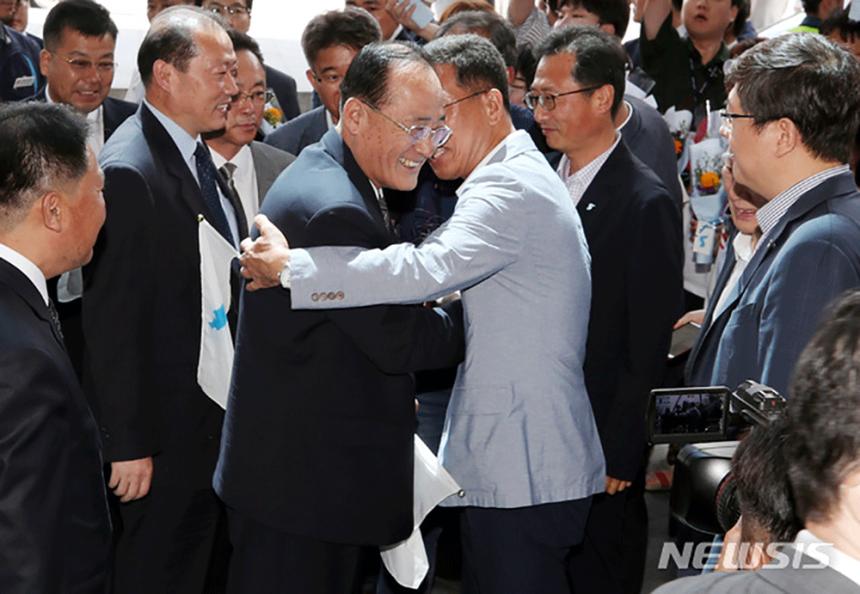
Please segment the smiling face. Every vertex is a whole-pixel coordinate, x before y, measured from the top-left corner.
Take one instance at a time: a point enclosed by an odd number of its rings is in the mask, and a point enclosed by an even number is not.
[[[109,94],[114,75],[114,60],[115,40],[110,34],[99,37],[84,36],[81,32],[67,28],[62,31],[58,45],[50,50],[42,50],[40,54],[40,70],[47,80],[51,101],[70,105],[82,113],[86,114],[98,108]]]
[[[756,215],[759,207],[752,201],[757,199],[748,188],[735,181],[730,167],[723,167],[723,180],[727,193],[731,217],[736,228],[743,234],[752,235],[758,232],[758,222]]]
[[[387,83],[388,99],[383,104],[376,106],[381,114],[359,99],[351,98],[345,104],[342,124],[346,132],[345,137],[359,166],[372,182],[379,187],[401,190],[409,190],[415,188],[420,169],[432,154],[435,148],[430,138],[417,143],[394,121],[406,127],[417,126],[436,128],[443,125],[444,115],[444,94],[438,78],[432,68],[424,63],[410,62],[395,62],[391,65]]]
[[[682,21],[690,37],[701,39],[722,39],[726,30],[736,17],[738,11],[737,7],[732,5],[732,0],[685,0],[682,7]]]
[[[224,128],[232,97],[239,92],[235,80],[237,60],[230,39],[222,28],[209,27],[193,34],[198,53],[189,62],[185,73],[171,64],[156,61],[156,69],[162,70],[162,77],[170,99],[170,116],[192,136]]]

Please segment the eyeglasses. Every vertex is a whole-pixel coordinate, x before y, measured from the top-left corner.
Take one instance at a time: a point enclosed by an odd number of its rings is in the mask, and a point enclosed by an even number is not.
[[[251,10],[243,6],[237,5],[225,6],[217,4],[214,4],[206,8],[211,12],[222,16],[241,16],[250,15]]]
[[[722,119],[722,125],[724,129],[730,132],[733,128],[733,123],[735,119],[754,119],[757,117],[755,115],[747,114],[742,114],[732,113],[725,110],[719,112]]]
[[[112,73],[118,65],[116,62],[112,62],[104,61],[94,62],[91,60],[76,58],[71,58],[57,55],[58,57],[70,65],[73,71],[80,73],[85,73],[94,68],[100,74],[105,74]]]
[[[422,142],[429,138],[434,147],[438,148],[444,145],[449,139],[453,131],[444,124],[437,128],[431,128],[428,126],[419,126],[415,125],[408,127],[392,118],[373,105],[369,103],[362,101],[366,106],[383,117],[387,120],[395,125],[408,135],[414,143]]]
[[[254,104],[259,106],[264,105],[270,101],[271,101],[274,95],[271,90],[261,90],[249,93],[240,92],[230,98],[231,103],[235,105],[240,103],[244,100],[249,100]]]
[[[592,91],[598,89],[601,85],[593,86],[557,94],[543,94],[529,93],[525,95],[524,100],[527,107],[533,111],[539,106],[546,111],[551,111],[555,109],[557,99],[564,96]]]
[[[340,74],[332,73],[331,74],[317,75],[315,72],[311,71],[313,75],[315,80],[319,83],[333,86],[338,85],[342,82],[343,78]]]
[[[466,96],[443,105],[443,109],[446,109],[461,102],[465,101],[474,97],[481,95],[490,91],[492,89],[483,89],[485,90],[478,91]]]

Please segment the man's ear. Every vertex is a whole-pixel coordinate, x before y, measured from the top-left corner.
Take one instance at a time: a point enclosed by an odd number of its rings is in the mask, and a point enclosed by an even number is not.
[[[172,92],[172,86],[176,77],[176,70],[174,66],[163,60],[159,59],[154,62],[152,70],[152,79],[150,84],[156,85],[165,92],[170,93]]]
[[[47,192],[39,201],[42,220],[45,227],[53,231],[58,233],[63,230],[64,216],[63,200],[57,192],[52,190]]]
[[[315,91],[319,92],[317,88],[318,83],[315,75],[311,69],[306,69],[306,76],[308,81]]]
[[[509,66],[505,68],[507,73],[508,85],[510,86],[514,84],[516,80],[516,70],[513,66]]]
[[[359,135],[364,121],[367,116],[365,105],[358,99],[351,97],[344,104],[341,110],[340,119],[339,123],[344,131],[354,136]]]
[[[495,88],[491,88],[482,98],[482,103],[488,120],[488,124],[492,126],[497,124],[507,112],[504,105],[504,100],[501,92]]]
[[[49,64],[51,60],[51,53],[43,48],[39,54],[39,67],[40,71],[43,76],[47,77],[48,72]]]
[[[604,113],[611,114],[612,109],[612,105],[614,101],[615,91],[614,87],[610,84],[606,84],[593,91],[592,99],[592,103],[599,113]]]
[[[792,120],[786,118],[782,118],[771,123],[768,127],[767,133],[775,136],[775,149],[777,157],[782,157],[789,154],[798,148],[803,146],[802,138],[798,129]]]

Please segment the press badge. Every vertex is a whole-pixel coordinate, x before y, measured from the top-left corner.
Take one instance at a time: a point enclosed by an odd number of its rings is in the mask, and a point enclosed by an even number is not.
[[[23,76],[16,79],[13,84],[13,89],[16,90],[21,88],[34,87],[36,82],[34,76]]]
[[[699,223],[693,244],[693,251],[695,254],[708,255],[712,255],[714,250],[714,243],[716,235],[716,227],[712,225]]]

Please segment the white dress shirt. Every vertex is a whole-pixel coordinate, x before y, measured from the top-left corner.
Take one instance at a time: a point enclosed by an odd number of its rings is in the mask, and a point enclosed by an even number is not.
[[[30,260],[15,250],[1,243],[0,244],[0,258],[13,266],[20,271],[27,277],[37,290],[41,296],[46,306],[48,305],[49,301],[46,280],[42,271]]]
[[[229,162],[236,166],[233,176],[233,182],[240,199],[245,216],[245,220],[251,225],[255,216],[259,210],[260,199],[257,179],[252,152],[249,145],[245,145],[240,150]],[[216,151],[209,147],[215,167],[220,170],[223,165],[229,161]]]
[[[836,548],[833,544],[825,543],[807,529],[799,531],[794,542],[803,553],[835,570],[860,586],[860,561]]]
[[[567,156],[563,155],[559,164],[557,171],[567,188],[574,205],[577,206],[582,197],[595,177],[617,146],[621,139],[620,133],[616,132],[616,137],[614,142],[611,147],[574,173],[570,173],[570,162]]]
[[[742,233],[738,233],[734,238],[732,243],[734,251],[735,262],[730,276],[723,290],[720,294],[715,308],[713,318],[718,317],[722,311],[728,298],[732,293],[740,278],[750,261],[754,251],[753,236]]]

